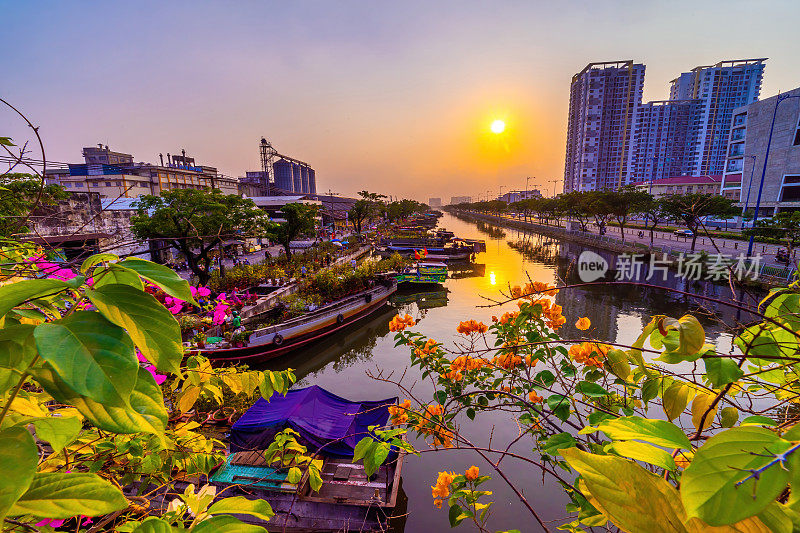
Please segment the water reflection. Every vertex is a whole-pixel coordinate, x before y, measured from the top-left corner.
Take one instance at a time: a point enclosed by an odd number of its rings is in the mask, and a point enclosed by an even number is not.
[[[429,400],[431,387],[420,377],[418,367],[408,368],[409,356],[406,348],[394,346],[394,335],[388,331],[388,322],[397,311],[412,314],[420,323],[413,329],[448,345],[457,339],[455,328],[460,320],[474,319],[489,322],[492,316],[518,308],[512,303],[490,308],[486,297],[497,298],[500,290],[532,279],[546,282],[573,283],[577,281],[574,262],[582,247],[515,230],[483,227],[445,215],[439,223],[464,238],[487,238],[487,252],[478,255],[479,264],[452,269],[444,288],[403,291],[394,296],[393,303],[362,322],[354,324],[335,336],[270,364],[273,369],[293,367],[301,379],[300,387],[316,383],[339,395],[356,400],[382,398],[402,394],[394,385],[369,378],[365,372],[379,369],[398,378],[402,375],[417,397]],[[653,314],[662,314],[677,317],[688,312],[696,313],[703,323],[709,339],[723,349],[730,344],[731,334],[721,320],[730,323],[745,319],[734,310],[713,304],[695,302],[688,296],[659,289],[624,286],[594,286],[562,290],[556,298],[569,322],[561,332],[567,339],[580,334],[573,325],[578,316],[590,317],[595,337],[624,344],[632,343]],[[407,461],[403,473],[405,491],[408,496],[408,531],[449,530],[447,511],[433,508],[430,488],[438,472],[445,469],[461,471],[477,462],[472,454],[453,450],[439,453],[424,453]],[[565,498],[560,488],[539,472],[508,464],[509,474],[546,520],[559,520],[565,516]],[[491,482],[495,503],[492,529],[540,530],[518,502],[511,490],[497,477]],[[504,413],[483,413],[473,422],[462,426],[463,433],[474,442],[486,443],[491,432],[499,442],[509,442],[517,436],[517,424]],[[671,275],[665,280],[650,280],[655,285],[729,301],[731,294],[727,286],[708,283],[688,283]],[[530,454],[530,446],[520,443],[516,448],[517,453]],[[425,451],[427,446],[418,440],[415,445]],[[489,465],[479,464],[489,474]]]

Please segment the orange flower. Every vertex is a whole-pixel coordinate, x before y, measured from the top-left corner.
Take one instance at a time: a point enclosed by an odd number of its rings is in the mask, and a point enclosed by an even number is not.
[[[451,371],[441,374],[440,375],[441,378],[446,380],[459,381],[463,378],[462,374],[456,370],[449,370]]]
[[[439,472],[435,486],[431,486],[432,490],[432,496],[435,498],[445,498],[449,496],[450,492],[450,485],[455,477],[455,472]]]
[[[558,293],[558,289],[544,282],[535,281],[532,283],[530,283],[525,286],[525,293],[529,295],[541,295],[554,296]]]
[[[389,329],[393,332],[397,332],[402,331],[408,327],[413,326],[415,323],[414,318],[407,314],[402,318],[399,314],[391,320],[389,324]]]
[[[406,399],[404,402],[397,406],[389,406],[388,410],[391,416],[392,422],[395,425],[403,425],[407,423],[409,417],[408,412],[411,406],[410,401]]]
[[[438,499],[435,499],[433,503],[436,508],[441,509],[442,505],[442,500],[437,498]]]
[[[476,480],[479,476],[479,469],[478,467],[473,465],[465,471],[465,478],[470,481],[472,481]]]
[[[528,396],[531,403],[542,403],[545,399],[537,393],[536,391],[531,391]]]
[[[569,354],[576,362],[590,366],[594,366],[598,368],[602,368],[604,360],[610,348],[608,345],[588,342],[585,342],[579,345],[574,345],[570,347]]]
[[[473,320],[466,321],[462,321],[457,328],[457,332],[463,334],[484,333],[488,331],[488,326],[480,322]]]
[[[527,365],[531,367],[535,366],[538,362],[538,358],[535,357],[531,354],[530,354],[526,356],[525,361]]]
[[[581,330],[588,330],[591,325],[590,319],[586,317],[582,317],[577,320],[577,322],[576,320],[575,327]]]
[[[429,355],[435,352],[438,344],[434,339],[430,339],[423,345],[418,345],[422,347],[416,348],[413,353],[417,356],[423,359]]]
[[[521,364],[522,364],[522,357],[514,355],[510,353],[501,354],[494,357],[491,362],[495,367],[504,369],[509,370]]]
[[[505,324],[507,324],[513,321],[520,314],[517,312],[507,312],[502,315],[500,319],[500,323]]]
[[[520,286],[514,286],[513,288],[512,286],[510,293],[512,298],[516,299],[522,297],[522,290]]]
[[[494,314],[491,318],[492,322],[496,323],[497,321],[498,323],[498,319],[497,316],[494,316]]]

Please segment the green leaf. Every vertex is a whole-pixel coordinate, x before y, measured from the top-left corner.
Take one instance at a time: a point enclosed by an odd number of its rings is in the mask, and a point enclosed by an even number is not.
[[[38,279],[34,280],[25,280],[0,286],[0,317],[6,315],[11,309],[28,301],[55,295],[67,289],[72,288],[66,282],[55,279]]]
[[[467,516],[463,514],[463,510],[458,504],[454,504],[450,506],[448,515],[449,521],[451,528],[455,527],[460,524],[460,522]]]
[[[575,439],[571,434],[564,432],[552,436],[545,441],[542,446],[542,451],[549,455],[559,455],[559,450],[575,446],[577,441]]]
[[[59,452],[66,446],[74,441],[78,436],[82,428],[82,424],[81,419],[74,417],[53,417],[39,418],[33,421],[37,437],[49,443],[55,453]]]
[[[683,431],[676,425],[666,421],[654,419],[646,419],[635,416],[628,416],[602,421],[596,428],[587,428],[580,433],[599,430],[613,440],[642,440],[656,445],[670,448],[691,449],[691,443]]]
[[[135,271],[143,278],[159,286],[164,292],[173,297],[197,306],[197,303],[192,296],[190,287],[187,281],[182,278],[176,273],[167,267],[139,258],[128,258],[118,264]]]
[[[117,255],[110,253],[98,253],[100,254],[95,254],[87,258],[82,264],[79,271],[83,274],[86,274],[89,269],[95,265],[99,263],[104,262],[114,261],[118,259]]]
[[[623,531],[639,533],[686,533],[683,523],[685,518],[678,493],[666,480],[647,471],[637,464],[626,459],[609,455],[602,456],[583,452],[574,447],[562,452],[569,466],[581,473],[585,490],[584,494],[594,506]]]
[[[309,483],[313,491],[318,492],[322,486],[323,482],[318,469],[311,467],[310,466],[308,470],[309,476]]]
[[[80,395],[65,384],[48,365],[34,370],[34,376],[44,389],[59,402],[72,405],[93,424],[101,429],[124,434],[143,432],[157,434],[163,433],[167,420],[167,414],[161,390],[150,373],[144,368],[139,367],[135,387],[131,394],[129,406],[115,406],[101,403]]]
[[[93,279],[92,287],[96,289],[105,286],[115,284],[120,284],[129,286],[139,291],[143,291],[144,287],[140,277],[137,273],[118,264],[113,263],[106,266],[95,269]]]
[[[593,398],[602,398],[609,395],[608,391],[598,384],[587,381],[582,381],[577,384],[576,388],[576,392],[580,393]]]
[[[356,462],[364,457],[368,453],[370,448],[375,442],[373,438],[368,436],[361,439],[357,444],[354,449],[354,454],[353,461]]]
[[[608,447],[616,453],[625,457],[655,465],[665,469],[673,471],[677,468],[673,457],[663,449],[645,443],[634,441],[620,441],[611,443]]]
[[[8,326],[0,328],[0,397],[19,382],[22,374],[31,363],[37,355],[37,351],[33,333],[35,326],[28,324]]]
[[[704,359],[706,374],[713,388],[720,388],[723,386],[736,381],[742,377],[744,373],[733,359],[721,357],[708,357]]]
[[[688,515],[698,517],[712,526],[722,526],[734,523],[759,513],[783,491],[789,480],[789,472],[776,465],[761,472],[757,482],[753,479],[737,484],[749,476],[748,469],[757,469],[770,462],[769,453],[781,453],[792,445],[767,429],[748,426],[729,429],[712,437],[696,451],[691,463],[685,470],[681,479],[681,497]]]
[[[222,499],[217,501],[208,508],[207,512],[212,515],[227,513],[230,514],[246,514],[266,521],[273,517],[274,513],[270,505],[267,501],[259,499],[251,500],[241,496],[236,496]]]
[[[287,475],[287,481],[292,484],[298,484],[302,477],[302,472],[299,468],[295,466],[290,468]]]
[[[81,515],[93,517],[124,509],[130,505],[119,489],[95,474],[73,473],[37,473],[28,489],[13,506],[9,514],[16,516],[28,513],[38,518],[50,518],[61,519]]]
[[[218,515],[202,521],[191,529],[191,533],[266,533],[267,530],[264,527],[243,522],[229,515]]]
[[[155,517],[149,517],[135,527],[132,531],[132,533],[171,533],[174,531],[184,531],[182,528],[173,530],[172,526],[167,522]]]
[[[367,477],[371,477],[379,468],[387,458],[391,447],[387,444],[381,442],[377,444],[369,451],[373,452],[368,454],[364,457],[364,466]]]
[[[689,386],[683,383],[676,382],[664,391],[662,399],[662,403],[665,413],[670,421],[680,416],[687,406],[689,398],[689,394],[691,390]]]
[[[38,461],[38,450],[34,440],[30,433],[24,427],[11,427],[0,432],[0,523],[4,519],[10,508],[28,488],[32,481],[36,472]]]
[[[443,405],[445,402],[447,397],[446,392],[442,390],[439,390],[435,392],[434,397],[438,403]]]
[[[703,327],[695,317],[691,315],[685,315],[677,320],[665,317],[662,323],[668,334],[664,337],[663,342],[668,351],[679,356],[684,360],[689,360],[704,348],[705,340],[705,335]],[[677,336],[669,334],[670,331],[677,331]]]
[[[728,428],[733,427],[738,420],[739,416],[738,408],[733,407],[726,407],[721,410],[720,414],[721,422],[722,427]]]
[[[130,395],[136,382],[136,375],[139,365],[130,339],[123,329],[110,322],[98,313],[89,311],[78,311],[65,318],[37,326],[34,335],[39,353],[43,359],[50,363],[58,375],[73,390],[83,396],[108,405],[125,406],[129,404]]]
[[[125,329],[137,347],[147,359],[155,365],[157,369],[163,372],[181,373],[180,366],[183,356],[180,327],[173,315],[150,294],[126,285],[113,284],[87,291],[87,295],[100,313],[111,322]]]
[[[628,354],[621,350],[615,348],[609,350],[606,357],[607,363],[613,374],[623,380],[627,380],[627,379],[631,373],[631,367],[628,361]]]
[[[711,405],[716,397],[716,394],[706,393],[698,393],[693,400],[691,409],[692,413],[692,421],[696,429],[700,429],[700,423],[704,414],[708,411],[708,413],[703,422],[703,429],[707,429],[713,422],[717,410],[718,404],[711,408]]]
[[[771,426],[777,426],[778,424],[776,421],[768,417],[760,415],[752,415],[754,416],[749,416],[742,420],[740,425],[748,425]]]

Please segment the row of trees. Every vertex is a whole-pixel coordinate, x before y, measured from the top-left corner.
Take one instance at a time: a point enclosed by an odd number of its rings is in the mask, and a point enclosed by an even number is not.
[[[615,222],[620,226],[623,242],[625,238],[624,230],[631,218],[641,218],[644,225],[649,232],[652,244],[655,228],[668,222],[682,223],[693,232],[692,245],[694,250],[698,230],[703,229],[706,219],[729,219],[741,213],[732,200],[718,195],[688,194],[656,197],[647,192],[627,187],[617,191],[608,190],[564,193],[553,198],[536,198],[523,200],[509,204],[498,200],[461,204],[457,207],[483,212],[500,213],[510,210],[520,214],[527,220],[535,218],[545,224],[564,218],[577,222],[582,231],[587,231],[590,223],[596,224],[601,234],[605,233],[608,223]]]
[[[414,200],[405,199],[388,202],[385,201],[386,195],[374,193],[365,190],[358,193],[360,197],[348,212],[348,219],[352,223],[357,234],[361,235],[364,224],[376,219],[385,218],[391,222],[395,222],[416,213],[427,211],[430,207]]]

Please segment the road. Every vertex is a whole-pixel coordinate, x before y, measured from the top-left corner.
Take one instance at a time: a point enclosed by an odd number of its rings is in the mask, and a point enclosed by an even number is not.
[[[706,252],[710,254],[725,254],[735,258],[747,252],[748,242],[733,239],[721,238],[711,238],[698,234],[694,252]],[[668,248],[677,252],[691,253],[692,239],[675,235],[671,232],[655,230],[654,235],[653,245],[662,248]],[[785,267],[785,264],[777,262],[776,258],[777,250],[782,246],[770,244],[764,244],[756,242],[753,248],[753,255],[761,255],[763,264],[778,267]],[[625,229],[625,241],[650,245],[650,238],[649,231],[637,229]],[[606,236],[621,239],[620,228],[615,226],[606,226]],[[599,234],[599,228],[592,223],[588,228],[590,233]],[[502,217],[511,220],[523,220],[507,215]],[[639,237],[639,231],[643,231],[643,236]]]

